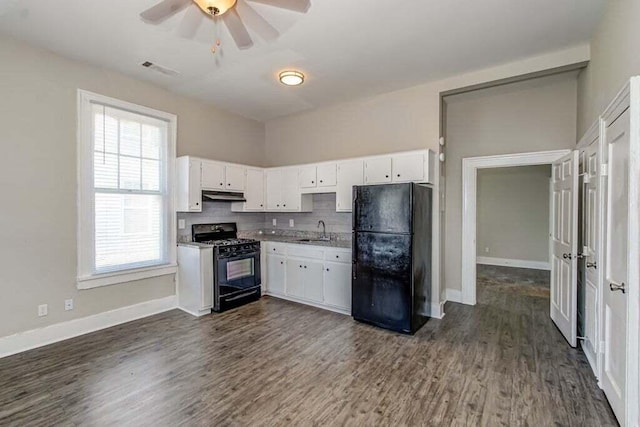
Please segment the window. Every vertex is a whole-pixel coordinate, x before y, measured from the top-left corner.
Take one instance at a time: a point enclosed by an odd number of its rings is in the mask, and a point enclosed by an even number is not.
[[[170,114],[79,90],[78,102],[79,114],[78,148],[79,152],[79,195],[78,284],[80,288],[89,288],[174,273],[175,269],[175,215],[173,205],[173,177],[175,150],[176,117]]]

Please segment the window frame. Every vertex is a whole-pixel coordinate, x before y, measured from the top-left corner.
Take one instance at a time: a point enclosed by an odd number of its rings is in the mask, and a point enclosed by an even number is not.
[[[176,253],[176,244],[175,175],[177,128],[177,116],[173,114],[79,89],[77,95],[77,210],[78,217],[77,230],[77,289],[88,289],[154,277],[175,274],[177,270]],[[163,211],[167,220],[166,236],[162,244],[167,246],[167,259],[165,263],[151,266],[118,270],[102,273],[95,273],[95,229],[94,170],[93,166],[94,154],[92,102],[162,120],[167,122],[166,179],[165,205]]]

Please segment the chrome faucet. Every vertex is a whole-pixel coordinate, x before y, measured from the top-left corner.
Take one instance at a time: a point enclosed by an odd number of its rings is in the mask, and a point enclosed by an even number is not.
[[[331,240],[329,239],[331,238],[327,236],[326,231],[326,226],[324,221],[323,220],[319,220],[318,225],[318,229],[322,224],[322,230],[323,228],[322,234],[320,238],[320,240],[327,241]]]

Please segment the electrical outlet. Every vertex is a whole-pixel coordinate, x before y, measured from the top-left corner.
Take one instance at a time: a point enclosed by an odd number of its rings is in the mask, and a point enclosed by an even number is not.
[[[489,247],[485,247],[485,253],[489,253],[490,249],[489,251]]]
[[[74,306],[74,302],[73,299],[69,299],[65,300],[65,306],[64,304],[65,311],[68,311],[73,310]]]
[[[185,229],[186,226],[185,221],[184,219],[179,219],[178,222],[178,229]]]
[[[48,312],[48,306],[47,304],[43,304],[38,306],[38,317],[47,316]]]
[[[289,227],[293,227],[295,226],[294,219],[290,219],[289,222]]]
[[[273,226],[277,226],[277,219],[275,218],[272,219],[272,224]]]

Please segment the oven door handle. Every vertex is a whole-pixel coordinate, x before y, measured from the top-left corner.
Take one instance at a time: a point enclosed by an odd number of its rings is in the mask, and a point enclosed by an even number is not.
[[[244,259],[250,258],[257,257],[259,258],[260,254],[260,251],[256,251],[254,252],[247,253],[243,254],[240,254],[228,257],[218,257],[218,260],[230,261],[234,261]]]

